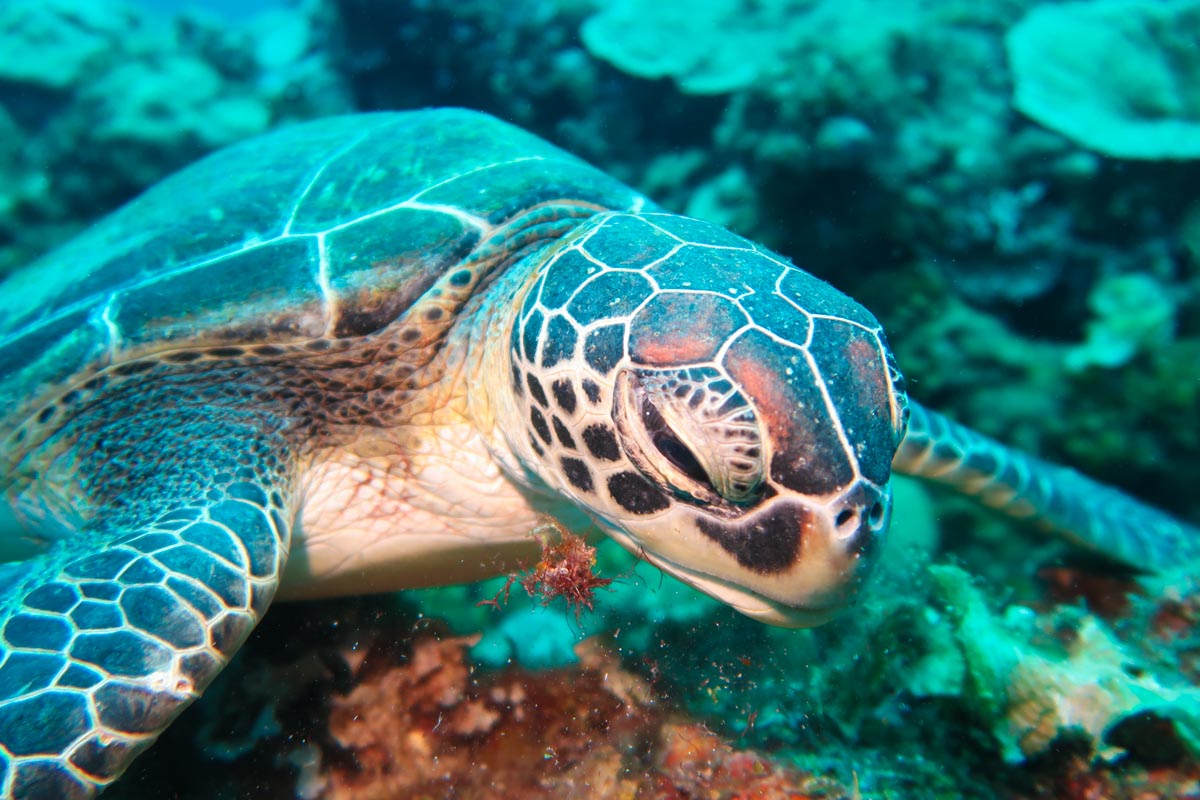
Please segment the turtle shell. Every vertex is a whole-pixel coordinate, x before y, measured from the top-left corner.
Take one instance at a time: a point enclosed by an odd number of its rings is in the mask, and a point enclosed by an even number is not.
[[[11,276],[0,288],[0,433],[9,431],[55,393],[113,364],[171,349],[250,342],[284,344],[321,338],[363,335],[386,325],[504,221],[543,201],[568,198],[603,209],[638,206],[641,198],[615,180],[526,132],[486,115],[457,108],[335,117],[289,127],[217,152],[163,181],[69,243]]]

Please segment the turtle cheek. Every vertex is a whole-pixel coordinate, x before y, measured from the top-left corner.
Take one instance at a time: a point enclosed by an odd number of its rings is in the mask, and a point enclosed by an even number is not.
[[[854,521],[848,521],[842,511],[852,503],[844,500],[831,506],[814,502],[802,497],[781,497],[759,512],[738,520],[729,521],[700,517],[696,518],[696,530],[705,538],[716,544],[729,558],[725,579],[738,583],[781,606],[785,614],[793,610],[800,618],[811,612],[832,611],[852,603],[874,564],[878,537],[866,519],[868,511],[857,512]]]
[[[678,508],[652,525],[629,527],[630,537],[651,561],[685,582],[726,603],[742,613],[767,623],[789,627],[805,627],[822,623],[854,601],[875,560],[881,522],[886,523],[884,506],[873,512],[875,498],[859,497],[849,492],[836,502],[815,502],[799,496],[777,497],[739,519],[724,519],[689,508]],[[871,501],[852,526],[840,512],[848,505],[861,503]]]

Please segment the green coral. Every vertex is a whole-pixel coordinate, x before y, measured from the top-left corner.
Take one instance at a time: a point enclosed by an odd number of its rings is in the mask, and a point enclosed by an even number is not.
[[[115,45],[130,27],[137,27],[139,19],[126,8],[114,3],[95,4],[81,3],[70,0],[10,0],[0,5],[0,79],[55,90],[67,90],[87,76],[88,71],[113,60]]]
[[[945,605],[955,641],[965,660],[968,672],[965,696],[989,722],[1006,760],[1018,762],[1043,753],[1061,735],[1082,736],[1100,756],[1116,756],[1120,749],[1106,744],[1105,736],[1121,722],[1145,713],[1174,721],[1177,734],[1193,753],[1200,753],[1200,688],[1166,685],[1096,617],[1074,608],[1063,608],[1044,618],[1031,609],[1013,604],[1002,613],[992,612],[983,593],[969,574],[956,566],[940,565],[929,568],[935,591]]]
[[[1014,82],[1014,103],[1023,113],[1079,144],[1111,156],[1142,159],[1200,159],[1200,55],[1195,32],[1200,29],[1200,1],[1191,0],[1167,3],[1144,0],[1104,0],[1037,6],[1009,32],[1006,41]]]
[[[1165,288],[1152,276],[1141,272],[1108,277],[1095,286],[1089,296],[1089,306],[1096,317],[1088,323],[1086,341],[1066,354],[1066,367],[1077,372],[1091,365],[1109,368],[1122,366],[1140,352],[1170,343],[1175,331],[1175,302]]]
[[[754,3],[747,0],[707,0],[698,7],[688,4],[639,0],[616,0],[585,21],[581,31],[582,39],[591,53],[636,76],[648,79],[672,78],[685,93],[714,94],[734,91],[751,86],[774,57],[780,45],[779,28],[788,12],[800,10],[809,3],[799,1]]]

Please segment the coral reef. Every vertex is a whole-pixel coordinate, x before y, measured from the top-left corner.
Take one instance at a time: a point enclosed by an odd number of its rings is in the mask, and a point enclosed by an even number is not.
[[[268,661],[253,651],[212,693],[222,704],[207,702],[191,718],[208,715],[205,724],[179,727],[111,791],[111,796],[257,796],[315,798],[535,798],[580,797],[649,800],[755,797],[764,800],[850,800],[855,790],[837,780],[804,772],[729,741],[665,703],[646,679],[626,670],[601,641],[589,640],[577,645],[578,666],[535,673],[516,668],[480,675],[468,661],[467,649],[474,639],[414,631],[404,616],[386,615],[367,630],[297,644],[293,637],[289,655]],[[203,757],[220,763],[220,770],[205,769],[187,754],[184,732],[202,732]],[[265,639],[289,635],[268,621]],[[338,617],[327,606],[316,614],[327,622]],[[176,768],[166,767],[176,747],[175,758],[189,759]],[[343,605],[343,620],[356,611]],[[229,724],[239,713],[244,725]]]
[[[1184,685],[1165,686],[1098,618],[1068,607],[1040,617],[1027,607],[1011,605],[1001,617],[989,610],[981,590],[973,586],[971,576],[958,568],[944,565],[931,567],[931,575],[946,609],[956,643],[963,656],[968,677],[965,687],[967,697],[991,724],[1005,759],[1019,761],[1044,753],[1062,735],[1080,736],[1090,749],[1109,759],[1120,753],[1120,746],[1105,746],[1115,727],[1149,715],[1174,721],[1176,735],[1194,756],[1200,749],[1200,689]]]
[[[224,19],[194,13],[168,18],[134,4],[22,0],[0,6],[0,126],[5,140],[21,146],[0,149],[0,273],[24,262],[174,170],[219,147],[292,120],[352,109],[341,77],[333,72],[318,10],[275,9],[233,27]]]
[[[1196,52],[1192,32],[1200,26],[1200,3],[1185,1],[1166,4],[1136,0],[1103,0],[1099,2],[1073,2],[1037,7],[1009,31],[1006,42],[1014,79],[1014,104],[1024,113],[1083,146],[1111,156],[1144,159],[1200,159],[1200,100],[1195,93],[1200,84],[1200,56]]]
[[[230,141],[301,118],[344,111],[457,104],[490,110],[569,148],[677,210],[714,220],[779,249],[868,305],[882,320],[914,396],[995,437],[1082,469],[1193,520],[1200,520],[1200,161],[1196,160],[1197,3],[922,0],[706,0],[687,9],[648,0],[517,0],[502,4],[448,0],[306,0],[234,22],[193,12],[167,18],[140,6],[67,0],[11,0],[0,12],[0,272],[33,258],[176,167]],[[881,573],[859,607],[822,630],[764,630],[607,544],[593,565],[610,585],[589,584],[591,554],[576,550],[541,565],[542,588],[596,590],[581,616],[516,592],[502,610],[486,605],[506,579],[377,601],[274,608],[251,650],[111,796],[439,796],[486,797],[492,784],[514,796],[727,797],[852,797],[897,797],[1128,798],[1200,796],[1195,704],[1200,672],[1200,592],[1187,574],[1136,578],[1081,560],[953,499],[902,483]]]

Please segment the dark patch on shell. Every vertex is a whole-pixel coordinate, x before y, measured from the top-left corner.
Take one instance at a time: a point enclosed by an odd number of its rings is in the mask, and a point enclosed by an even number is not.
[[[543,388],[538,378],[531,373],[526,373],[526,381],[532,397],[540,406],[544,408],[548,407],[548,400]]]
[[[143,373],[153,369],[157,362],[150,360],[139,360],[118,365],[111,371],[118,376],[128,376]]]
[[[624,355],[624,340],[625,326],[620,324],[603,327],[595,330],[587,335],[584,351],[586,361],[591,368],[600,373],[606,375],[617,365]]]
[[[578,340],[578,333],[574,325],[561,315],[556,315],[550,318],[547,327],[541,362],[543,367],[551,367],[564,360],[568,360],[573,357]]]
[[[601,398],[601,387],[589,378],[584,378],[581,382],[581,386],[591,404],[595,405],[599,403]]]
[[[576,444],[574,439],[569,430],[557,415],[552,417],[552,422],[555,433],[560,443],[565,447],[569,449],[576,449]]]

